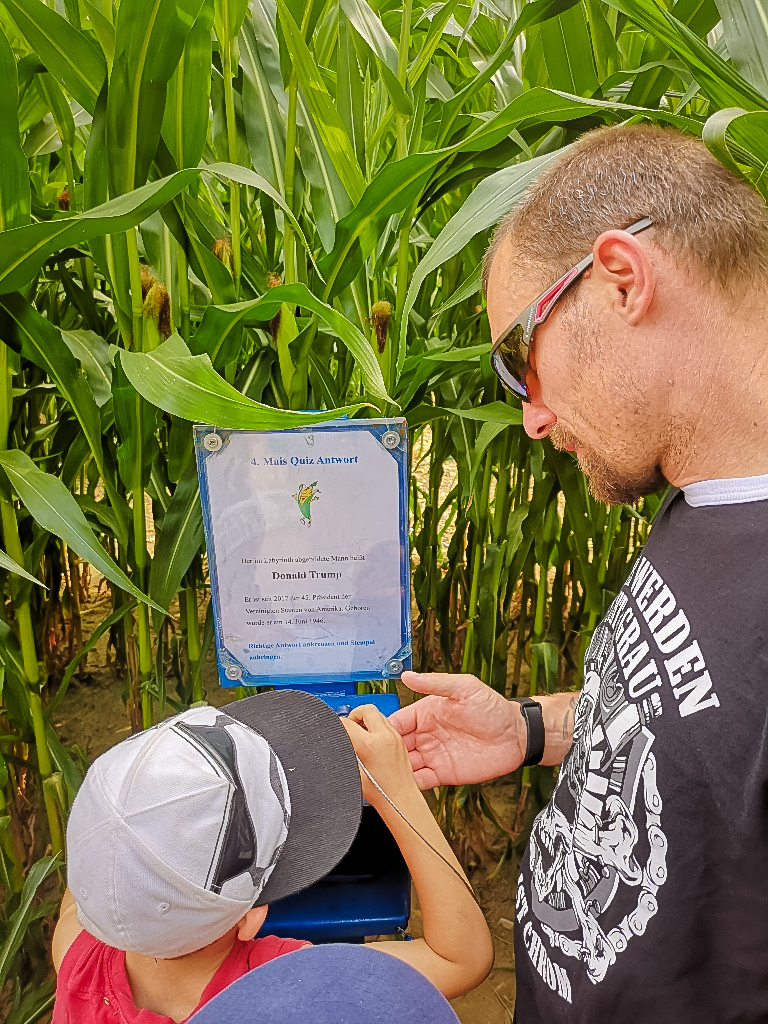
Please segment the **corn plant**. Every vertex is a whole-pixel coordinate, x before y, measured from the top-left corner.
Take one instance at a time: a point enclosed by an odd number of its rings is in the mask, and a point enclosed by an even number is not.
[[[50,996],[35,989],[26,951],[40,945],[33,891],[62,849],[63,826],[82,768],[56,735],[51,718],[91,647],[109,633],[132,728],[204,697],[201,668],[213,640],[190,423],[197,420],[234,428],[282,428],[340,415],[404,412],[415,440],[411,501],[418,667],[472,671],[505,694],[578,686],[583,647],[644,540],[657,500],[610,511],[593,500],[570,457],[531,442],[521,430],[520,410],[499,389],[490,371],[479,269],[491,227],[556,153],[590,127],[643,118],[702,136],[718,156],[765,194],[768,40],[764,0],[678,0],[668,8],[652,0],[486,0],[429,4],[421,0],[0,0],[0,432],[0,579],[5,599],[0,624],[0,881],[11,926],[1,957],[13,1021],[35,1020]],[[89,565],[110,583],[112,608],[91,637],[78,636],[81,575]],[[520,813],[506,828],[514,848],[552,779],[545,769],[519,774]],[[479,788],[444,795],[449,820],[492,811]],[[38,801],[44,810],[32,835],[24,825]],[[151,555],[147,543],[148,516],[157,536]]]

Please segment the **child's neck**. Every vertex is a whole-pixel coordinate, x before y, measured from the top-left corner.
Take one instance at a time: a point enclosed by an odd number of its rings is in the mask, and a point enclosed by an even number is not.
[[[135,1006],[140,1009],[148,1009],[158,1014],[167,1016],[178,1023],[185,1020],[198,1005],[201,995],[233,948],[237,935],[237,928],[233,928],[218,940],[195,952],[171,959],[154,958],[130,952],[125,953],[125,967]]]

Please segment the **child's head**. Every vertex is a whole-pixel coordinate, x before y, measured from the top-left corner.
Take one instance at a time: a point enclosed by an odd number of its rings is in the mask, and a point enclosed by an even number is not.
[[[174,957],[200,949],[229,931],[249,910],[305,888],[326,874],[346,853],[356,833],[361,813],[360,779],[354,751],[338,716],[319,699],[303,692],[280,690],[245,699],[220,709],[199,706],[124,741],[98,758],[89,770],[73,805],[67,830],[68,880],[81,926],[111,947],[160,958]]]

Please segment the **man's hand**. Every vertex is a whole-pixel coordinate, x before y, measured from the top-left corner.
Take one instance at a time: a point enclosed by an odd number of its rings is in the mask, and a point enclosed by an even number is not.
[[[475,783],[492,779],[516,769],[524,760],[527,737],[526,725],[517,703],[512,703],[472,675],[403,672],[402,682],[413,690],[430,695],[394,713],[389,720],[404,738],[417,784],[423,790],[439,785]]]

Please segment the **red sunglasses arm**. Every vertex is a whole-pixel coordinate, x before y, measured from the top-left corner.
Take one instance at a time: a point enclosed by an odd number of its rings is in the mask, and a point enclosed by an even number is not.
[[[535,301],[533,326],[537,326],[545,321],[562,295],[581,275],[593,263],[593,254],[590,254],[573,267]]]
[[[565,292],[593,262],[593,254],[591,253],[572,268],[533,303],[534,316],[531,326],[536,326],[544,322],[550,314],[561,295]],[[652,226],[654,221],[650,218],[644,218],[623,229],[623,230],[633,235]]]

